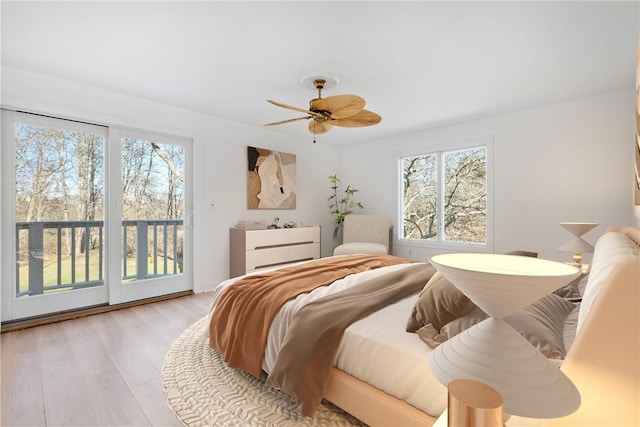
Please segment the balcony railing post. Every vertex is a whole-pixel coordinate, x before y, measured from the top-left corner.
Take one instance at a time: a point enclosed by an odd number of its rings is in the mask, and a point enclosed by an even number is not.
[[[29,273],[29,279],[28,286],[30,295],[34,295],[43,294],[43,257],[44,253],[43,246],[43,232],[44,228],[42,222],[29,223],[28,232]]]
[[[148,226],[146,221],[137,221],[136,263],[136,270],[137,279],[145,279],[148,273]]]

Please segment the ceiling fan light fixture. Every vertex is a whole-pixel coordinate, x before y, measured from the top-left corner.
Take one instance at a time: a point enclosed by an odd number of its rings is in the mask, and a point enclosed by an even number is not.
[[[317,89],[316,80],[323,80],[324,84],[321,90],[330,90],[338,85],[340,81],[337,77],[331,76],[326,73],[310,73],[305,75],[300,78],[300,84],[304,87],[315,91]]]

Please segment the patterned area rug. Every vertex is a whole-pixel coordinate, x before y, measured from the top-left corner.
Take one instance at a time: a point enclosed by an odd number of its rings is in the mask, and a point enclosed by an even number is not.
[[[166,398],[170,407],[180,421],[189,426],[363,426],[358,420],[325,401],[312,417],[304,417],[293,400],[283,393],[264,384],[264,378],[259,380],[244,371],[227,367],[220,355],[209,347],[207,316],[203,317],[187,329],[172,345],[165,359],[162,374],[162,382]]]

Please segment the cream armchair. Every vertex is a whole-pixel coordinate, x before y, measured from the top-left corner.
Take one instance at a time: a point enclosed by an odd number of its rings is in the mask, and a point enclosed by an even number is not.
[[[334,249],[333,255],[362,254],[367,254],[378,255],[390,253],[391,237],[391,222],[389,217],[384,215],[366,215],[350,214],[345,217],[343,225],[343,243]]]

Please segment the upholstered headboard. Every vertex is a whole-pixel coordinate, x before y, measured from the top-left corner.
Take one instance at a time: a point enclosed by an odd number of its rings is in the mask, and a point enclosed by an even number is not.
[[[599,295],[608,279],[608,277],[615,266],[627,260],[640,260],[640,228],[630,227],[610,227],[606,233],[599,238],[595,246],[590,273],[582,299],[577,327],[578,334],[595,300]]]
[[[580,392],[582,400],[580,408],[569,416],[547,421],[544,425],[563,426],[623,426],[640,425],[640,362],[640,244],[640,228],[628,227],[614,227],[598,239],[595,248],[592,267],[580,310],[579,327],[575,340],[569,350],[561,368],[574,383]]]
[[[622,233],[626,235],[634,241],[636,245],[640,247],[640,227],[620,226],[615,226],[607,228],[606,232],[618,232]]]

